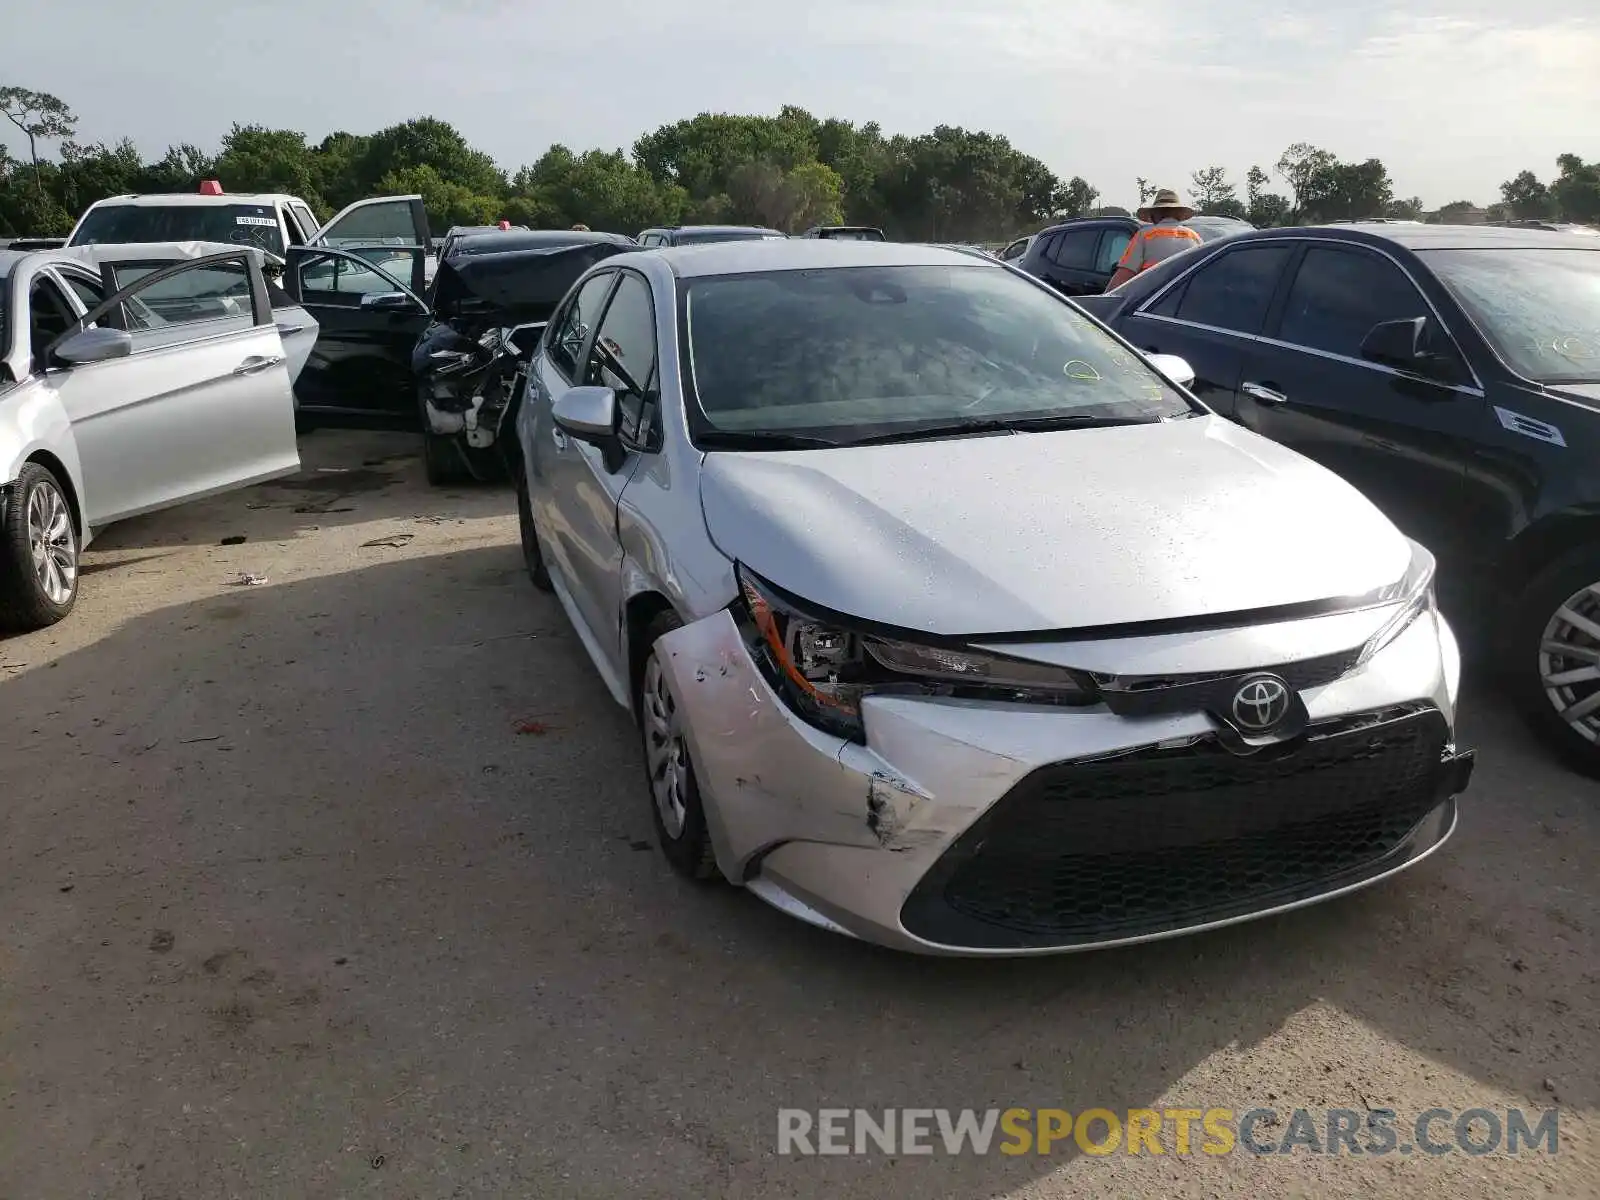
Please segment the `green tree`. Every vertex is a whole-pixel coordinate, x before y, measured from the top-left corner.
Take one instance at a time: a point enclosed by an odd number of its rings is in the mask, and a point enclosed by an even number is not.
[[[1240,208],[1236,196],[1235,186],[1228,181],[1226,168],[1222,166],[1210,166],[1193,172],[1191,176],[1191,198],[1197,210],[1205,215],[1233,215],[1233,211]]]
[[[1094,209],[1100,193],[1081,177],[1075,176],[1061,186],[1055,199],[1053,217],[1064,219],[1074,219],[1088,215]]]
[[[563,224],[582,222],[597,230],[634,234],[648,226],[677,223],[688,200],[681,186],[660,183],[621,152],[588,151],[579,156],[560,144],[552,146],[540,159],[516,173],[511,185],[513,195],[540,206],[538,212],[561,214]]]
[[[1406,199],[1396,199],[1392,201],[1383,215],[1393,219],[1406,220],[1421,220],[1424,212],[1423,204],[1419,196]]]
[[[1554,202],[1549,189],[1532,171],[1524,170],[1512,179],[1502,183],[1500,189],[1503,202],[1512,218],[1518,220],[1547,220],[1552,214]]]
[[[422,196],[433,234],[441,234],[452,225],[480,225],[491,224],[500,220],[503,203],[500,197],[482,195],[463,184],[443,178],[433,166],[422,164],[392,170],[377,181],[374,191],[378,194],[418,194]]]
[[[507,190],[506,176],[487,153],[474,149],[452,125],[432,117],[421,117],[383,129],[365,139],[353,175],[354,182],[370,191],[377,181],[392,172],[427,166],[441,179],[464,188],[472,195],[503,196]]]
[[[217,177],[229,192],[279,192],[297,196],[314,203],[321,201],[317,186],[318,180],[304,134],[298,131],[269,129],[259,125],[235,124],[223,140],[216,164]]]
[[[1253,165],[1246,174],[1247,203],[1244,219],[1258,228],[1267,228],[1289,224],[1291,205],[1284,196],[1266,191],[1271,182],[1270,176],[1261,167]]]
[[[33,170],[36,195],[44,195],[37,146],[38,139],[70,139],[76,131],[77,118],[65,102],[52,94],[14,86],[0,87],[0,112],[26,136]]]
[[[1436,215],[1436,223],[1443,224],[1460,224],[1465,215],[1476,210],[1476,206],[1473,202],[1466,200],[1460,200],[1442,205]]]
[[[1327,173],[1338,163],[1335,156],[1308,143],[1300,142],[1291,145],[1282,154],[1276,165],[1277,172],[1289,185],[1293,194],[1294,215],[1298,219],[1304,219],[1325,201],[1328,189]]]
[[[1567,221],[1588,224],[1600,222],[1600,161],[1586,164],[1578,155],[1564,154],[1556,159],[1560,174],[1549,188],[1560,218]]]

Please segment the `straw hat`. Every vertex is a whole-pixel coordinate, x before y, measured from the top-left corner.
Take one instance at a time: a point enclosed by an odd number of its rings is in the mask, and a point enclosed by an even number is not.
[[[1195,209],[1184,204],[1177,192],[1171,189],[1158,189],[1149,204],[1138,211],[1138,218],[1143,221],[1152,222],[1169,217],[1181,221],[1189,219],[1195,215]]]

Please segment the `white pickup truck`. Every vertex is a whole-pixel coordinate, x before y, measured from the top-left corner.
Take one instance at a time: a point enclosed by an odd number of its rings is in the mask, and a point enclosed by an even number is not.
[[[114,196],[96,202],[83,213],[66,242],[67,247],[102,244],[206,241],[254,247],[281,265],[289,247],[304,245],[359,250],[363,257],[392,269],[399,265],[402,280],[410,277],[418,293],[426,287],[436,264],[424,206],[420,195],[370,197],[348,205],[327,222],[319,225],[309,205],[299,197],[272,193],[225,193],[218,182],[207,180],[197,192]],[[382,252],[393,246],[392,258]]]

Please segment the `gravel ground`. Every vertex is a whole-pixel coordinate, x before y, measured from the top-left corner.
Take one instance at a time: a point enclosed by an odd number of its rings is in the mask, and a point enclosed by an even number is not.
[[[409,436],[323,432],[304,439],[301,477],[116,527],[89,553],[78,611],[55,629],[0,642],[0,795],[6,800],[0,890],[0,1197],[679,1197],[1438,1196],[1600,1196],[1595,1134],[1600,1078],[1596,788],[1548,759],[1492,695],[1468,686],[1463,738],[1482,752],[1459,834],[1435,857],[1393,884],[1292,916],[1149,948],[1026,962],[933,961],[900,956],[810,930],[737,891],[683,885],[655,852],[635,741],[556,607],[522,577],[510,496],[500,489],[427,490]],[[791,1158],[776,1153],[779,1107],[1395,1108],[1403,1125],[1426,1108],[1561,1108],[1559,1153],[1512,1156],[1092,1156],[1065,1142],[1049,1156]]]

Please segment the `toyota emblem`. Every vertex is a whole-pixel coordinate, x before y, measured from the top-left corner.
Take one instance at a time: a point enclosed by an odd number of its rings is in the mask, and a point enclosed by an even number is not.
[[[1290,707],[1290,691],[1286,682],[1277,676],[1265,675],[1246,680],[1235,693],[1231,707],[1234,721],[1241,730],[1253,734],[1266,733],[1280,724],[1288,714]]]

